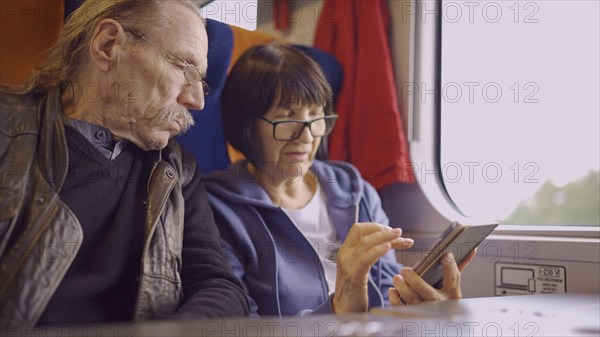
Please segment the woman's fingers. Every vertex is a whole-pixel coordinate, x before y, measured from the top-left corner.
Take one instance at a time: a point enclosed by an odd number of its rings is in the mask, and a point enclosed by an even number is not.
[[[401,299],[396,289],[392,287],[391,286],[388,290],[388,296],[390,304],[390,305],[394,306],[401,305],[406,305]]]
[[[435,301],[449,299],[458,299],[462,298],[461,287],[461,271],[459,267],[465,268],[469,262],[461,263],[461,266],[457,265],[454,255],[450,253],[442,257],[441,263],[443,275],[443,286],[441,290],[436,289],[424,281],[412,268],[408,267],[401,270],[400,274],[393,277],[395,289],[388,291],[389,298],[392,305],[411,304],[417,304],[423,301]],[[471,260],[475,255],[475,251],[467,255],[467,260]]]
[[[355,246],[360,247],[365,250],[375,247],[383,243],[390,243],[391,247],[400,249],[404,248],[408,248],[414,244],[414,240],[401,237],[403,231],[399,228],[394,228],[372,223],[363,223],[361,224],[356,224],[352,227],[358,229],[354,232],[358,232],[360,236],[355,242]]]
[[[375,223],[357,223],[352,226],[346,239],[340,248],[338,255],[336,290],[334,298],[334,308],[336,312],[360,312],[364,311],[368,302],[367,290],[368,274],[373,264],[393,248],[408,248],[413,244],[413,240],[402,238],[402,230],[398,228],[394,229]],[[395,290],[389,293],[392,303],[402,304],[403,300]]]
[[[408,287],[415,293],[424,301],[435,301],[444,299],[441,293],[436,289],[430,285],[424,280],[411,268],[404,268],[400,273]]]
[[[462,297],[461,288],[461,273],[457,265],[454,257],[452,253],[450,253],[443,257],[441,262],[443,274],[443,283],[442,292],[446,295],[448,299],[459,299]]]
[[[364,263],[369,265],[369,267],[390,250],[396,247],[401,247],[408,248],[413,244],[413,240],[400,237],[402,231],[398,229],[394,229],[389,231],[387,230],[376,232],[365,236],[352,248],[355,254],[355,261]]]
[[[398,274],[393,277],[394,286],[400,298],[401,302],[411,305],[422,303],[423,299],[412,287],[412,286],[408,284],[406,280],[403,276]]]
[[[345,242],[353,246],[357,244],[361,241],[363,237],[370,235],[374,233],[383,232],[391,232],[393,228],[376,223],[356,223],[352,225],[349,232]],[[397,229],[395,233],[399,237],[401,234],[401,229]]]
[[[471,261],[473,261],[476,255],[477,251],[477,247],[472,251],[458,264],[458,268],[461,272],[469,265]]]
[[[360,244],[370,246],[374,246],[385,241],[393,240],[392,245],[399,248],[406,248],[411,246],[415,242],[411,239],[401,237],[403,231],[399,228],[393,228],[376,223],[355,223],[351,228],[349,233],[345,241],[352,246]]]
[[[355,223],[352,227],[340,250],[339,258],[343,260],[349,260],[362,272],[369,268],[374,263],[391,249],[397,247],[402,247],[406,248],[412,246],[413,240],[401,238],[402,230],[398,228],[393,229],[376,223]]]
[[[393,249],[407,249],[413,246],[414,242],[414,240],[413,239],[400,237],[400,238],[395,239],[391,242],[392,248]]]

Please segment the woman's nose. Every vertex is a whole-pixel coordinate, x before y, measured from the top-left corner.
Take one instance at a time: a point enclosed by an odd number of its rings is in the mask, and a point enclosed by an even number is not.
[[[306,125],[306,123],[303,127],[303,128],[300,135],[297,140],[302,142],[306,142],[308,143],[313,141],[314,139],[310,130],[310,125]]]

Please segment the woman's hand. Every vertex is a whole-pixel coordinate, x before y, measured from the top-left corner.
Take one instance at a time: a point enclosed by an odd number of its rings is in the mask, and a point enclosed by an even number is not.
[[[458,299],[462,298],[461,285],[461,273],[473,259],[477,253],[475,248],[458,266],[452,254],[448,254],[442,258],[443,284],[442,288],[438,290],[428,284],[410,267],[403,268],[399,275],[395,275],[393,279],[395,288],[390,288],[388,292],[390,304],[395,305],[417,304],[426,301],[435,301],[451,299]]]
[[[333,311],[337,314],[360,312],[366,312],[368,308],[368,274],[372,265],[391,249],[405,249],[411,247],[414,242],[413,239],[401,238],[402,230],[398,228],[393,229],[376,223],[355,223],[351,228],[346,239],[339,249],[335,293],[333,297]]]

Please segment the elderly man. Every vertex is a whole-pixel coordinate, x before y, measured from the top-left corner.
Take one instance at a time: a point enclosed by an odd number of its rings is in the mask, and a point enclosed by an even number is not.
[[[219,247],[218,231],[194,162],[171,138],[190,127],[194,120],[186,108],[203,109],[206,90],[203,79],[207,66],[207,34],[198,7],[191,1],[161,1],[110,0],[85,2],[67,21],[55,46],[49,52],[45,63],[23,87],[2,89],[0,107],[0,157],[2,169],[0,184],[0,321],[31,324],[51,324],[117,321],[172,317],[215,317],[248,315],[248,304],[240,283],[232,273]]]

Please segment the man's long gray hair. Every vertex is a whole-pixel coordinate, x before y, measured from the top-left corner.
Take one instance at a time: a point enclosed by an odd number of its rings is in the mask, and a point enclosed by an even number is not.
[[[93,32],[100,21],[104,19],[114,19],[122,24],[148,34],[152,31],[168,29],[170,20],[177,20],[177,18],[169,18],[165,13],[166,6],[172,6],[176,1],[152,0],[88,0],[73,12],[66,21],[56,43],[46,53],[41,67],[35,69],[27,81],[16,88],[10,88],[14,91],[23,93],[35,91],[45,91],[50,86],[64,86],[75,81],[89,58],[89,46]],[[180,3],[197,12],[200,17],[199,0],[176,0]]]

